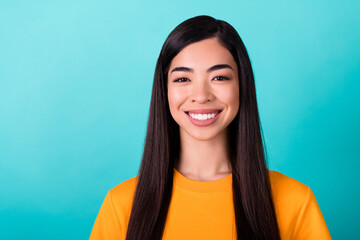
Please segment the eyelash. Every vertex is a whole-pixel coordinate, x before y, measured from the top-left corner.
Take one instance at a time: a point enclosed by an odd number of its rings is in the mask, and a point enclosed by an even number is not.
[[[221,76],[217,76],[213,78],[222,78],[222,80],[217,80],[220,81],[229,80],[229,78],[227,77]],[[186,78],[179,78],[173,81],[176,82],[185,82],[183,81],[178,81],[182,79],[188,79]]]

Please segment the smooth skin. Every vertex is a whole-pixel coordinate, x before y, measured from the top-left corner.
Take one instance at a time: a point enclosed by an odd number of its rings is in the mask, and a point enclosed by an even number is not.
[[[224,47],[219,42],[216,38],[210,38],[188,45],[177,54],[171,62],[168,74],[168,100],[171,114],[173,118],[179,125],[181,150],[179,165],[174,167],[184,176],[194,180],[203,181],[211,181],[220,179],[227,176],[231,173],[231,167],[227,150],[227,128],[238,112],[239,108],[239,84],[238,71],[236,63],[230,52]],[[193,124],[188,117],[185,112],[194,109],[215,109],[223,109],[218,118],[213,124],[204,127],[200,127]],[[231,66],[218,69],[211,71],[207,70],[218,64]],[[179,70],[179,67],[189,68],[189,70]],[[178,70],[173,71],[176,67]]]

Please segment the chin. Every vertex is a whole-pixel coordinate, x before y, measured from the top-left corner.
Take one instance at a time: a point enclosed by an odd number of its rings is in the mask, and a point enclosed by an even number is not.
[[[185,130],[186,134],[190,137],[196,140],[201,141],[209,141],[217,137],[221,132],[217,131],[211,131],[203,129],[201,130],[195,131],[191,129],[187,129],[189,130]]]

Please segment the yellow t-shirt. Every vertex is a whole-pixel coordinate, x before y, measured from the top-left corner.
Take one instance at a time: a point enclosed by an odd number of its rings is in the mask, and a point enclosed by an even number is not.
[[[174,184],[171,202],[169,208],[164,231],[163,239],[180,240],[203,240],[236,239],[236,230],[232,191],[232,174],[214,181],[198,181],[187,178],[174,168]],[[269,170],[270,178],[280,233],[283,240],[292,239],[305,240],[309,239],[324,240],[331,239],[328,229],[314,195],[309,187],[296,180],[276,171]],[[118,239],[125,240],[137,178],[137,176],[123,182],[108,192],[97,216],[90,236],[90,240],[109,239]]]

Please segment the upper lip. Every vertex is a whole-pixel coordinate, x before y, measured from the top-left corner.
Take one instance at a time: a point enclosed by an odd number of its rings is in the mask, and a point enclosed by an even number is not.
[[[186,113],[190,113],[201,114],[205,114],[216,113],[220,111],[222,111],[222,109],[191,109],[193,110],[188,110],[184,112]]]

